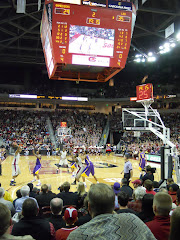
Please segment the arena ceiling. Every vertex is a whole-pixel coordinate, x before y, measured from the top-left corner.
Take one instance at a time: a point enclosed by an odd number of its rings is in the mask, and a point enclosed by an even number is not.
[[[40,11],[38,11],[38,0],[26,0],[26,14],[16,14],[16,0],[7,0],[5,1],[0,1],[0,62],[18,62],[34,64],[44,64],[44,60],[40,37],[40,26],[42,11],[44,0],[42,0],[42,5]],[[147,0],[144,5],[139,4],[138,12],[129,57],[132,55],[134,50],[145,53],[165,41],[165,36],[164,31],[172,22],[176,22],[175,26],[179,26],[180,22],[178,22],[180,17],[180,5],[179,0]]]
[[[41,18],[44,0],[41,0],[41,8],[38,12],[38,0],[26,0],[26,14],[16,14],[17,0],[7,0],[5,1],[0,1],[0,62],[7,63],[20,63],[45,65],[40,36],[40,28]],[[134,31],[129,55],[128,59],[130,60],[137,52],[146,53],[154,48],[158,49],[159,45],[165,42],[165,30],[171,23],[175,22],[175,32],[180,26],[180,4],[179,0],[147,0],[142,6],[142,1],[139,0],[139,8],[137,14],[137,18]]]

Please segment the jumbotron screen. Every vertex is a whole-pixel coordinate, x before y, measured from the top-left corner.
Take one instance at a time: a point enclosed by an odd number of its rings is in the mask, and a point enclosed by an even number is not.
[[[119,9],[117,5],[113,5],[113,0],[109,0],[107,7],[99,7],[87,5],[80,5],[57,2],[52,2],[45,5],[42,21],[41,37],[46,60],[46,64],[48,67],[49,76],[53,73],[53,68],[57,63],[78,65],[97,66],[105,67],[124,68],[127,58],[130,46],[131,38],[132,8],[128,5],[127,9],[123,6],[125,10]],[[48,23],[49,27],[44,25]]]
[[[69,36],[69,48],[68,52],[71,53],[83,54],[88,55],[93,55],[108,56],[112,57],[113,56],[114,48],[114,34],[115,30],[114,29],[96,28],[97,27],[80,26],[70,25]],[[105,48],[107,48],[106,50],[105,52]]]

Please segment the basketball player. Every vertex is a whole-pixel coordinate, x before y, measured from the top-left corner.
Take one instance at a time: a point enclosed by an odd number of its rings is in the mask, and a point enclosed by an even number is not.
[[[59,172],[59,168],[63,166],[63,167],[67,167],[68,169],[68,162],[66,157],[67,155],[66,149],[65,151],[64,147],[62,151],[60,151],[60,160],[58,165],[57,174]]]
[[[72,177],[75,177],[75,179],[73,183],[72,184],[72,185],[76,185],[76,181],[80,182],[79,181],[79,177],[80,178],[82,173],[84,169],[81,158],[80,158],[78,153],[77,152],[73,158],[75,162],[71,165],[72,173],[73,173]],[[76,174],[75,172],[75,168],[77,168]]]
[[[2,174],[2,170],[1,165],[2,163],[2,159],[1,155],[2,157],[2,152],[0,148],[0,177]]]
[[[10,182],[10,186],[15,186],[15,178],[17,178],[17,177],[21,172],[19,167],[19,163],[20,153],[22,150],[23,149],[19,146],[16,147],[18,147],[16,151],[15,150],[15,154],[12,162],[12,180]]]
[[[0,147],[0,177],[2,174],[2,149]]]
[[[86,166],[85,167],[82,174],[81,174],[85,187],[87,187],[85,181],[85,177],[89,177],[90,173],[91,173],[94,178],[95,179],[97,183],[99,183],[95,175],[94,169],[94,165],[93,164],[90,160],[88,155],[87,154],[87,150],[84,154],[85,160],[84,158],[85,162],[86,163],[82,163]]]
[[[146,165],[146,161],[147,163],[146,159],[145,154],[142,149],[141,147],[139,155],[139,169],[141,173],[140,174],[141,176]]]
[[[41,164],[40,159],[41,161],[41,155],[39,153],[39,148],[38,150],[35,154],[34,148],[33,151],[33,155],[36,156],[37,160],[36,158],[36,164],[33,171],[34,178],[31,182],[37,181],[36,180],[37,177],[38,183],[36,186],[40,186],[41,184],[41,182],[39,176],[39,171],[41,168]]]
[[[50,157],[50,146],[48,144],[47,149],[47,156]]]

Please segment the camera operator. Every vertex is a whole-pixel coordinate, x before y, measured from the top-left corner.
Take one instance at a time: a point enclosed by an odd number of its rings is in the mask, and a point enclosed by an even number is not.
[[[145,175],[144,176],[142,175],[141,174],[140,178],[144,184],[144,181],[148,179],[152,181],[154,181],[154,175],[153,174],[155,173],[156,169],[155,168],[151,168],[151,167],[150,165],[146,166],[145,171]]]

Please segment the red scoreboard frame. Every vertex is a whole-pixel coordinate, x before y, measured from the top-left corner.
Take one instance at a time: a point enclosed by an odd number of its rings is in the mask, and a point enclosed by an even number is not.
[[[116,67],[125,67],[125,65],[129,50],[131,38],[131,12],[121,11],[114,11],[111,9],[97,8],[81,5],[74,5],[59,3],[55,3],[53,6],[52,33],[53,46],[55,53],[55,57],[56,61],[68,64],[90,65],[93,66]],[[76,33],[71,40],[72,41],[70,44],[70,29],[72,26],[77,27],[84,27],[84,30],[88,32],[88,30],[94,29],[94,32],[98,31],[103,29],[104,31],[109,30],[109,31],[114,30],[114,40],[104,39],[93,36],[83,35]],[[102,48],[104,48],[104,54],[101,50],[101,53],[96,55],[94,51],[92,54],[88,54],[88,49],[84,49],[84,53],[74,53],[70,52],[70,46],[75,42],[79,42],[79,46],[83,40],[82,38],[86,37],[84,45],[86,44],[90,45],[91,44],[97,45],[95,41],[97,39],[102,42]],[[110,52],[109,56],[106,56],[106,52]],[[75,49],[78,44],[76,46],[74,43]],[[82,39],[78,40],[80,38]]]
[[[137,101],[147,100],[151,100],[152,99],[153,101],[153,85],[150,83],[146,84],[136,86],[136,91]]]
[[[49,1],[46,0],[42,18],[41,31],[41,37],[49,78],[51,78],[55,72],[58,64],[68,65],[82,65],[108,68],[121,69],[125,67],[130,47],[131,37],[132,11],[123,10],[93,6],[81,5]]]

